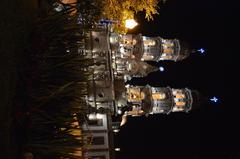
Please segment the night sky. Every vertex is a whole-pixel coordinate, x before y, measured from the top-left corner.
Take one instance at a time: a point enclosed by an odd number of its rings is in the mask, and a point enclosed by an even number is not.
[[[154,86],[169,86],[175,88],[179,88],[186,87],[197,90],[205,97],[209,97],[216,96],[220,99],[219,103],[211,103],[205,100],[199,109],[191,112],[187,114],[183,113],[173,113],[169,115],[154,115],[147,117],[141,117],[129,118],[128,123],[122,127],[120,132],[116,137],[116,145],[121,148],[121,152],[117,152],[117,158],[125,159],[136,158],[141,158],[178,159],[182,158],[186,159],[204,159],[208,158],[215,159],[240,159],[239,139],[240,139],[239,125],[240,117],[238,107],[240,106],[237,101],[239,93],[237,90],[237,76],[239,72],[237,65],[237,58],[239,53],[238,34],[239,25],[237,24],[240,19],[237,14],[240,9],[239,5],[234,4],[230,1],[206,0],[169,0],[166,4],[161,6],[159,15],[155,16],[155,20],[151,22],[144,21],[144,16],[140,14],[136,16],[137,21],[141,24],[130,33],[141,33],[147,36],[160,36],[164,38],[176,38],[188,42],[193,48],[198,49],[201,47],[207,49],[205,54],[192,53],[187,59],[180,62],[164,62],[154,63],[155,65],[164,67],[166,71],[151,73],[148,77],[141,79],[134,79],[132,83],[143,85],[148,84]]]

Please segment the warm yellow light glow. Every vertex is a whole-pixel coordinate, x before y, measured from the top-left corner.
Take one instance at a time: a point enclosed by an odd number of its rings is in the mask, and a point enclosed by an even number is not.
[[[155,100],[162,100],[166,98],[166,94],[164,93],[156,92],[158,93],[152,93],[152,98]]]
[[[153,40],[145,40],[143,41],[144,45],[153,46],[157,43]]]
[[[125,22],[125,27],[129,29],[132,29],[138,25],[138,23],[133,19],[127,19]]]
[[[176,93],[176,98],[180,99],[185,98],[185,95],[180,93],[178,93],[177,95]]]
[[[115,151],[120,151],[120,148],[115,148]]]
[[[185,106],[186,103],[182,101],[177,101],[179,102],[175,102],[175,105],[179,107],[181,107]]]
[[[139,102],[145,98],[145,94],[142,92],[141,92],[139,88],[131,88],[127,89],[128,98],[127,96],[127,98],[129,102]]]

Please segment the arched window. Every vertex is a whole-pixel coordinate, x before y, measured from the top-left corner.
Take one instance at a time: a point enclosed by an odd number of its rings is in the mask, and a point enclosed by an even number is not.
[[[140,91],[140,90],[136,88],[132,88],[131,90],[131,88],[127,90],[127,93],[128,97],[127,97],[129,102],[141,102],[145,97],[144,93]]]
[[[155,40],[150,39],[148,40],[144,40],[143,42],[145,46],[154,46],[156,44]]]
[[[152,94],[152,98],[155,100],[161,100],[166,99],[166,94],[161,92],[157,92]]]
[[[176,96],[176,98],[181,99],[185,98],[185,94],[179,93],[177,93]]]
[[[163,52],[167,54],[172,54],[174,52],[172,48],[166,48],[168,49],[164,49]]]
[[[132,44],[135,45],[136,45],[137,41],[134,39],[133,38]]]
[[[95,40],[94,38],[95,42],[99,43],[100,42],[99,38],[95,38]]]
[[[96,95],[100,98],[103,98],[104,97],[104,93],[102,92],[100,92]]]
[[[175,105],[178,107],[184,107],[186,104],[187,103],[182,101],[179,101],[175,102]]]

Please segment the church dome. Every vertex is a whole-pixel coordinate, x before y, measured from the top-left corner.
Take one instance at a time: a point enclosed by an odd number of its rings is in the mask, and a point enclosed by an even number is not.
[[[183,41],[178,41],[180,47],[179,48],[179,53],[177,58],[176,61],[180,61],[186,59],[188,56],[189,58],[190,52],[191,54],[191,49],[189,44],[187,42]]]
[[[134,77],[142,77],[146,76],[150,73],[153,72],[158,71],[158,67],[154,66],[151,65],[145,62],[132,60],[131,61],[129,60],[127,64],[128,64],[128,69],[129,75],[130,75]]]
[[[192,106],[192,110],[195,110],[200,108],[201,104],[203,101],[203,97],[199,92],[195,90],[191,90],[192,102],[193,100]]]

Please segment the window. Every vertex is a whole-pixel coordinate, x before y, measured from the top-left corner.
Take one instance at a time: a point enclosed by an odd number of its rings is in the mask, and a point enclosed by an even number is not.
[[[166,94],[161,92],[156,92],[158,93],[153,93],[152,96],[153,99],[156,100],[162,100],[166,98]]]
[[[132,40],[130,39],[124,39],[124,44],[128,45],[132,44]]]
[[[156,113],[161,113],[165,111],[159,106],[161,105],[158,105],[153,107],[153,112]]]
[[[92,119],[94,120],[89,120],[88,123],[88,125],[93,126],[103,126],[103,119]]]
[[[145,50],[145,52],[143,56],[142,58],[147,61],[147,60],[151,60],[155,58],[153,57],[155,56],[151,55],[151,53],[146,52],[148,50]]]
[[[148,39],[150,40],[146,40],[142,41],[144,42],[144,45],[153,46],[156,44],[155,40]]]
[[[95,40],[94,38],[95,42],[99,43],[100,42],[99,38],[95,38]]]
[[[166,49],[165,48],[163,52],[167,54],[172,54],[173,53],[173,49],[169,48]]]
[[[181,93],[177,93],[175,96],[177,97],[175,98],[181,99],[185,98],[185,95]]]
[[[136,45],[137,41],[134,39],[133,38],[132,44],[135,45]]]
[[[87,153],[86,151],[84,155],[86,159],[110,159],[109,152],[110,151],[88,151]]]
[[[92,142],[93,145],[104,145],[104,137],[102,136],[96,136],[98,137],[93,137]]]
[[[94,77],[95,80],[103,80],[107,78],[107,74],[106,76],[105,72],[98,72],[100,73],[96,73]]]
[[[87,122],[83,124],[83,130],[107,130],[108,125],[107,124],[107,115],[105,114],[97,114],[93,113],[89,115],[88,118]],[[103,136],[105,135],[102,135],[100,132],[99,136]]]
[[[181,93],[182,93],[182,90],[178,89],[173,89],[173,95],[177,96],[176,95],[176,94]]]
[[[101,149],[107,149],[109,148],[108,137],[108,132],[92,132],[91,136],[84,137],[84,138],[87,142],[88,137],[90,140],[88,141],[91,141],[91,145],[90,149],[92,150]],[[100,154],[96,154],[94,155],[88,155],[91,156],[100,156]],[[96,130],[98,129],[94,129],[92,130]]]
[[[165,47],[172,47],[173,45],[174,44],[170,41],[163,44]]]
[[[163,59],[168,60],[172,59],[174,57],[170,55],[168,56],[163,57]]]
[[[81,55],[86,55],[86,53],[84,49],[78,48],[78,54]]]
[[[177,105],[175,106],[180,107],[184,107],[186,103],[182,101],[178,101],[174,103]]]
[[[135,98],[134,99],[138,97],[134,94],[131,94],[131,98]]]
[[[177,106],[176,108],[176,106],[172,108],[174,109],[171,111],[176,112],[184,111],[184,108],[182,107]]]
[[[139,102],[145,98],[145,96],[144,92],[141,92],[140,89],[136,88],[131,88],[133,89],[128,89],[128,101],[131,102]]]
[[[100,51],[95,54],[98,56],[103,57],[107,54],[105,52],[101,51]]]
[[[99,98],[103,98],[104,97],[104,93],[102,92],[101,92],[97,94]]]

